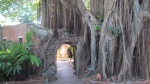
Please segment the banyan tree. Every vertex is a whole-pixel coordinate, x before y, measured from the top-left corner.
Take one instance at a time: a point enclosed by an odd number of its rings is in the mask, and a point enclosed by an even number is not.
[[[103,79],[106,79],[115,76],[119,81],[137,78],[135,77],[149,78],[150,74],[150,65],[149,44],[149,40],[150,16],[150,0],[90,0],[90,11],[86,8],[82,0],[41,0],[40,6],[39,10],[40,10],[39,14],[41,18],[42,27],[53,31],[51,32],[47,38],[41,40],[41,44],[43,48],[43,50],[39,50],[40,56],[44,56],[42,59],[44,63],[43,67],[46,67],[40,72],[48,70],[48,67],[52,66],[51,60],[47,60],[47,58],[51,57],[55,59],[56,52],[61,34],[68,32],[71,36],[76,37],[80,37],[80,40],[78,41],[75,59],[76,63],[76,75],[79,77],[83,75],[86,76],[90,75],[94,73],[100,73]],[[87,68],[89,72],[85,75],[84,75]],[[53,61],[54,64],[57,61]],[[47,54],[52,53],[54,54]]]

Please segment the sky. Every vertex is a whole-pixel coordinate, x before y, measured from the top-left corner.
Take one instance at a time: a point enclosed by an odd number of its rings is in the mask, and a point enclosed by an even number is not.
[[[13,25],[19,24],[19,22],[12,22],[11,20],[7,19],[3,16],[0,14],[0,23],[2,26]],[[4,21],[5,21],[5,22],[4,23]]]

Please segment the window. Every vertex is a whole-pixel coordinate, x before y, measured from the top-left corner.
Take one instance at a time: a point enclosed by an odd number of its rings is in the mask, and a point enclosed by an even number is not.
[[[18,39],[19,37],[19,43],[22,44],[23,36],[19,36]]]
[[[19,38],[19,43],[22,44],[22,38]]]
[[[4,36],[3,41],[6,41],[6,38]]]

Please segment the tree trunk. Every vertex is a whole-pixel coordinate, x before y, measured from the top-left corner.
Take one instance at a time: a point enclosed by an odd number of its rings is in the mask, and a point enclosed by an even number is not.
[[[45,27],[49,27],[52,26],[53,30],[53,33],[57,35],[57,20],[58,18],[60,29],[64,28],[68,30],[67,31],[75,36],[82,36],[83,38],[82,42],[79,44],[82,45],[77,47],[77,53],[78,53],[76,64],[77,73],[78,75],[84,73],[84,70],[90,65],[90,70],[97,72],[95,73],[100,73],[104,79],[105,79],[109,78],[116,75],[119,81],[124,80],[131,79],[136,76],[137,77],[145,77],[149,78],[150,72],[149,51],[147,45],[147,39],[148,31],[150,26],[147,24],[150,24],[150,1],[148,0],[95,0],[91,0],[91,7],[90,11],[87,10],[84,5],[82,0],[60,0],[59,6],[57,6],[57,4],[56,0],[55,0],[54,9],[54,14],[51,7],[51,0],[43,0],[43,17],[42,21]],[[96,27],[100,27],[98,32],[95,31]],[[50,25],[52,22],[54,25]],[[50,21],[50,18],[54,18],[52,19]],[[57,7],[59,7],[58,9],[57,11]],[[48,3],[50,4],[45,4]],[[84,36],[83,34],[84,31]]]
[[[58,36],[57,25],[57,0],[53,0],[53,4],[54,4],[52,8],[53,8],[54,12],[55,13],[52,13],[54,17],[53,19],[54,23],[53,25],[54,25],[52,29],[53,29],[53,37],[57,37]]]

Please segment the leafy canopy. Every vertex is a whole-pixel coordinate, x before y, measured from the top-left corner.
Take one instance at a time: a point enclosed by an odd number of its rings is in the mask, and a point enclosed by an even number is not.
[[[36,20],[37,16],[37,11],[39,3],[40,0],[0,0],[0,15],[1,15],[8,19],[12,21],[18,21],[22,23],[28,23]]]

